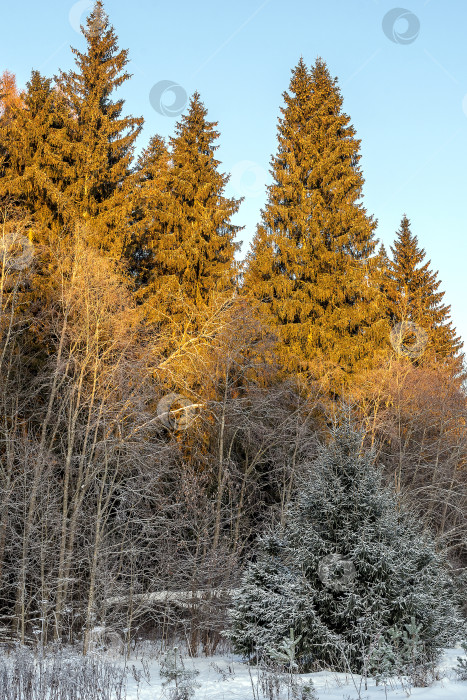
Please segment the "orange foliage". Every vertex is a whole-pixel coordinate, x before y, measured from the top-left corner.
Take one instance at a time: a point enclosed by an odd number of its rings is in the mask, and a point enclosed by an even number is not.
[[[16,76],[6,69],[0,76],[0,117],[13,108],[20,107],[22,103],[16,84]]]

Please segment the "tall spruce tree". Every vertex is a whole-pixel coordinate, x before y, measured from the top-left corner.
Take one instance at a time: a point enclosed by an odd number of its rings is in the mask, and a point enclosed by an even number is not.
[[[438,291],[441,281],[436,279],[438,274],[430,269],[430,261],[425,262],[426,251],[418,246],[418,237],[411,233],[409,218],[404,214],[395,242],[391,247],[392,259],[387,261],[386,284],[386,291],[389,319],[392,326],[404,321],[415,323],[425,330],[428,335],[427,354],[431,352],[440,358],[449,358],[455,361],[455,365],[460,370],[462,362],[461,350],[462,342],[455,331],[450,320],[450,307],[442,303],[444,292]]]
[[[118,50],[116,34],[105,12],[101,0],[97,0],[82,30],[87,43],[85,54],[72,47],[77,68],[66,73],[61,72],[57,79],[58,88],[68,108],[67,129],[67,140],[64,156],[69,167],[69,176],[65,184],[65,195],[72,204],[74,217],[84,223],[88,224],[90,242],[97,247],[110,252],[119,258],[127,244],[129,222],[133,211],[133,182],[130,174],[135,142],[142,127],[143,119],[130,116],[122,117],[124,99],[112,100],[112,93],[119,88],[131,77],[124,69],[128,62],[128,50]]]
[[[386,295],[388,286],[390,281],[389,278],[389,271],[390,261],[387,252],[386,248],[383,243],[381,243],[378,252],[378,268],[380,275],[379,279],[381,292]]]
[[[393,489],[382,486],[382,471],[374,465],[375,454],[362,450],[363,436],[347,418],[334,428],[330,442],[321,448],[317,459],[309,466],[300,490],[288,509],[284,526],[275,528],[259,539],[255,559],[247,568],[230,614],[230,628],[227,632],[237,651],[246,655],[268,655],[270,649],[277,647],[293,627],[296,638],[301,635],[295,658],[303,670],[309,670],[315,662],[337,670],[361,672],[365,665],[377,672],[385,665],[388,672],[408,672],[410,662],[419,667],[435,662],[444,646],[456,639],[462,630],[458,591],[431,536],[424,531],[421,523],[404,508]],[[402,642],[404,633],[408,634],[407,645]]]
[[[154,273],[158,253],[161,248],[159,240],[163,230],[163,220],[168,208],[168,201],[169,193],[167,188],[169,161],[169,154],[164,139],[155,134],[150,140],[148,145],[141,153],[138,158],[135,170],[135,205],[132,223],[132,234],[128,248],[136,289],[146,290]]]
[[[293,71],[289,91],[284,93],[285,106],[279,119],[277,155],[272,159],[273,184],[269,188],[269,197],[248,258],[245,275],[245,289],[261,302],[263,311],[280,338],[284,366],[291,371],[305,371],[315,378],[325,381],[337,393],[356,372],[367,367],[387,342],[388,330],[377,284],[373,280],[376,264],[374,230],[376,225],[361,203],[363,179],[359,166],[359,142],[347,115],[342,112],[342,99],[336,79],[332,79],[324,62],[319,57],[310,72],[301,59]]]
[[[21,106],[21,100],[16,83],[16,75],[6,69],[0,76],[0,118],[4,117],[12,107]]]
[[[240,244],[233,241],[240,227],[231,224],[231,218],[237,211],[241,200],[225,197],[223,192],[230,176],[218,172],[220,163],[214,156],[219,134],[215,129],[217,122],[207,121],[207,111],[200,99],[199,93],[195,92],[190,102],[188,111],[177,124],[175,136],[171,138],[169,152],[159,137],[154,137],[139,161],[140,180],[139,195],[143,202],[142,216],[136,227],[138,242],[140,295],[157,316],[158,309],[166,313],[168,308],[176,315],[181,311],[179,302],[185,300],[198,307],[208,305],[213,294],[234,291],[236,282],[236,266],[234,255]]]
[[[28,274],[22,287],[23,299],[32,315],[29,330],[30,356],[37,359],[44,356],[40,348],[46,345],[40,320],[50,290],[58,281],[55,276],[57,244],[67,226],[73,206],[64,193],[65,185],[69,176],[68,167],[64,158],[65,138],[66,107],[57,90],[53,87],[51,79],[41,75],[39,71],[33,70],[20,99],[13,101],[0,119],[0,145],[4,155],[0,171],[0,201],[15,202],[28,219],[27,234],[33,246],[33,264],[28,267]],[[43,339],[37,344],[39,336]]]
[[[52,80],[41,75],[38,70],[33,70],[20,100],[11,105],[5,118],[0,120],[0,141],[6,153],[0,180],[0,196],[9,196],[19,203],[30,213],[34,225],[34,242],[39,243],[49,242],[51,232],[64,224],[69,210],[70,203],[63,194],[64,184],[67,176],[65,163],[63,159],[65,110],[60,97],[52,86]]]

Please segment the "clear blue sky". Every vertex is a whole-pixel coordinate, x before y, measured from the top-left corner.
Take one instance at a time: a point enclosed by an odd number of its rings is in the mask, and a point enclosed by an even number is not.
[[[163,115],[154,109],[148,97],[153,86],[164,80],[178,84],[189,95],[199,89],[210,119],[219,122],[220,137],[218,153],[224,171],[234,173],[227,194],[246,197],[235,222],[244,226],[242,257],[246,254],[265,199],[264,185],[269,181],[269,160],[276,147],[276,128],[283,91],[289,86],[290,72],[302,54],[309,66],[319,54],[338,78],[344,99],[344,106],[360,138],[366,209],[378,219],[377,237],[389,247],[404,211],[441,280],[457,331],[467,340],[467,237],[466,216],[467,114],[467,2],[463,0],[400,0],[406,15],[386,24],[386,31],[395,41],[390,40],[381,27],[385,15],[397,5],[393,0],[238,0],[233,4],[212,0],[165,2],[160,0],[107,0],[105,7],[119,37],[120,47],[129,49],[131,79],[122,90],[127,113],[145,116],[145,127],[138,146],[143,148],[152,134],[172,135],[176,117]],[[78,28],[88,12],[92,2],[61,0],[4,2],[0,30],[0,71],[6,68],[16,73],[20,88],[28,80],[32,67],[49,76],[73,66],[70,46],[85,47]],[[170,107],[173,93],[163,95],[162,104]]]

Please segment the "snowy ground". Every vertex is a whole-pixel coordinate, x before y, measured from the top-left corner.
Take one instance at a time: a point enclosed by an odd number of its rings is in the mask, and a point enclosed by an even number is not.
[[[400,682],[395,681],[389,685],[376,687],[374,681],[369,681],[366,691],[360,677],[328,672],[323,672],[300,676],[303,679],[312,678],[319,700],[352,700],[360,698],[364,700],[389,700],[408,697],[430,700],[467,700],[467,681],[459,681],[453,669],[457,664],[457,656],[463,656],[462,648],[448,649],[439,668],[443,678],[428,688],[402,688]],[[196,700],[206,699],[227,700],[263,700],[262,692],[257,693],[258,675],[257,669],[241,663],[240,658],[232,655],[204,658],[184,658],[185,668],[199,670],[197,680],[201,685],[194,696]],[[159,675],[159,662],[155,659],[145,659],[143,654],[143,661],[149,674],[149,680],[143,679],[138,683],[131,678],[128,687],[127,700],[161,700],[169,696],[162,687]],[[143,665],[140,659],[130,659],[128,665],[143,671]],[[282,697],[287,698],[287,690]]]
[[[85,658],[78,647],[47,648],[45,655],[23,647],[0,651],[0,700],[46,700],[72,697],[76,700],[167,700],[176,697],[170,693],[171,685],[164,688],[160,672],[160,645],[142,641],[127,660],[121,655],[122,647],[117,645],[111,649],[94,648]],[[409,697],[426,700],[467,700],[467,681],[460,681],[454,669],[457,665],[457,657],[466,657],[460,648],[447,649],[438,668],[440,679],[428,688],[413,688],[399,679],[377,687],[374,681],[368,681],[367,690],[361,677],[324,671],[295,677],[302,686],[312,680],[318,700],[393,700]],[[197,670],[196,681],[199,685],[192,700],[270,700],[270,696],[262,686],[265,676],[258,668],[243,663],[240,657],[227,653],[214,656],[191,658],[182,650],[185,671]],[[292,700],[284,684],[279,698],[274,694],[274,700]],[[176,668],[180,669],[180,659],[178,655]],[[187,697],[182,694],[177,698]]]

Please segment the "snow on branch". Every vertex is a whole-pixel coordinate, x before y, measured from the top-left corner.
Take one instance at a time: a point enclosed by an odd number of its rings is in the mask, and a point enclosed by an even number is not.
[[[233,598],[239,593],[239,589],[211,589],[209,590],[181,591],[170,591],[166,590],[149,593],[110,597],[105,601],[106,605],[118,605],[130,602],[137,602],[150,604],[162,602],[165,603],[172,602],[185,607],[189,607],[194,600],[210,600],[224,597]]]

